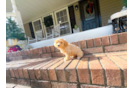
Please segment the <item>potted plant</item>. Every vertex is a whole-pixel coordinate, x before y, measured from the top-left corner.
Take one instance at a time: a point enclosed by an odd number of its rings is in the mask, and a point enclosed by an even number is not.
[[[124,6],[129,7],[134,7],[134,1],[132,0],[122,0],[122,1],[124,5]]]
[[[18,26],[15,21],[12,20],[11,17],[10,18],[7,18],[7,22],[6,22],[6,39],[7,41],[10,41],[8,42],[9,44],[8,44],[10,47],[11,45],[16,45],[18,41],[26,41],[25,34],[22,32],[22,29],[18,27]],[[10,42],[10,43],[9,42]]]
[[[79,32],[79,29],[77,25],[75,24],[73,29],[73,33],[75,33]]]

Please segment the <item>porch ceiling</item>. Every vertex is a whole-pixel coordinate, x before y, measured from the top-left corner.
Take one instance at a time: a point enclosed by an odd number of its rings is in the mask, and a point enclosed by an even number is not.
[[[59,9],[65,6],[75,2],[79,0],[16,0],[16,5],[19,11],[21,12],[23,23],[27,23],[28,22],[44,15],[47,13],[51,12],[57,9]],[[6,0],[6,12],[10,12],[12,11],[12,7],[11,2],[10,0]]]

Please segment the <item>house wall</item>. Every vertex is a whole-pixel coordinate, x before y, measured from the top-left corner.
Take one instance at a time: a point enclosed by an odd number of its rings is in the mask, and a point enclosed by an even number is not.
[[[76,23],[80,30],[81,32],[82,28],[80,15],[79,5],[78,2],[76,2],[72,5],[75,7],[75,5],[78,5],[78,9],[76,10],[74,7],[74,11]]]
[[[101,20],[102,26],[104,26],[108,24],[108,20],[109,20],[111,15],[115,13],[120,11],[122,9],[123,5],[121,2],[121,0],[99,0],[100,12],[101,16]]]
[[[27,24],[24,24],[24,28],[25,30],[26,36],[32,37],[31,34],[30,30],[29,23],[25,23]]]

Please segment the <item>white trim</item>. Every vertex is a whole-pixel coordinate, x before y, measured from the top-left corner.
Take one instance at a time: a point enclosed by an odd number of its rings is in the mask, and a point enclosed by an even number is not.
[[[54,12],[54,13],[56,24],[58,24],[57,19],[56,13],[66,9],[67,15],[67,17],[68,21],[67,21],[69,24],[70,34],[71,32],[71,26],[69,14],[68,7],[66,7],[61,9],[60,9]]]
[[[76,0],[72,2],[70,2],[70,3],[65,5],[53,10],[46,13],[46,12],[41,15],[34,18],[28,21],[24,22],[24,24],[28,23],[43,16],[47,14],[53,13],[53,12],[65,7],[67,7],[73,4],[74,3],[79,1],[80,0]]]
[[[34,34],[36,34],[36,32],[37,32],[39,31],[35,31],[34,24],[33,23],[36,21],[40,20],[42,29],[40,30],[43,30],[42,20],[43,19],[39,18],[37,19],[33,21],[32,21],[32,25],[34,30]]]
[[[50,13],[48,14],[47,14],[41,17],[42,21],[43,26],[42,24],[45,34],[44,32],[44,37],[46,34],[46,28],[43,22],[44,22],[44,19],[43,18],[48,16],[51,15],[53,20],[53,26],[55,26],[55,22],[54,13]]]

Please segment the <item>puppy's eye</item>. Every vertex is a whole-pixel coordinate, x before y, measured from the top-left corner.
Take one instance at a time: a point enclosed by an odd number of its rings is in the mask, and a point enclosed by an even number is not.
[[[62,45],[62,42],[61,43]]]

